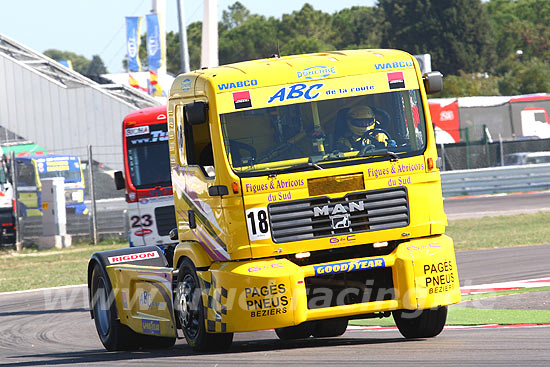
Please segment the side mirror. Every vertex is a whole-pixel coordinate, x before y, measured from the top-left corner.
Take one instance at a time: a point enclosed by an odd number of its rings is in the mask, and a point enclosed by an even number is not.
[[[178,241],[179,237],[177,228],[173,228],[169,233],[169,238],[174,241]]]
[[[431,72],[425,73],[423,76],[423,80],[424,84],[427,94],[433,94],[442,91],[443,87],[443,75],[438,71],[433,71]]]
[[[186,104],[184,109],[187,122],[192,125],[198,125],[203,123],[207,121],[208,102],[196,101],[191,103]]]
[[[120,190],[125,188],[125,181],[123,175],[124,174],[120,171],[115,171],[114,174],[115,185],[117,190]]]

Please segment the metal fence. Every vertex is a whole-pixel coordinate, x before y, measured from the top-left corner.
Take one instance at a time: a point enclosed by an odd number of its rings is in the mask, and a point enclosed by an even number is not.
[[[80,157],[82,163],[85,186],[85,202],[88,209],[88,214],[82,214],[66,213],[66,232],[75,240],[88,240],[92,241],[108,238],[116,238],[122,240],[127,240],[128,227],[127,206],[124,196],[124,190],[116,190],[113,174],[114,170],[92,158],[91,147],[88,147],[88,155]],[[39,238],[43,233],[42,216],[24,217],[19,212],[18,234],[20,243],[24,246],[31,246],[38,243]],[[95,219],[92,215],[94,207],[96,211]],[[91,175],[90,169],[92,169],[93,175]],[[92,199],[94,199],[95,205],[93,205]]]
[[[481,141],[449,144],[440,144],[437,146],[438,154],[443,160],[442,171],[478,169],[480,168],[497,167],[502,166],[504,157],[508,154],[523,152],[527,152],[550,151],[550,139],[529,139],[509,141],[500,141],[492,142],[486,139]]]
[[[517,192],[523,192],[545,190],[550,190],[550,164],[531,164],[531,165],[488,168],[472,170],[462,170],[442,172],[441,176],[442,180],[442,189],[444,197]]]
[[[550,150],[550,139],[507,142],[503,144],[496,143],[472,144],[468,146],[457,144],[439,147],[441,156],[445,156],[447,163],[446,171],[441,172],[443,197],[543,190],[550,190],[550,164],[544,164],[500,167],[498,157],[511,152],[524,151],[537,147],[541,150]],[[127,240],[128,227],[127,206],[124,196],[124,190],[116,191],[112,172],[99,164],[92,164],[94,183],[89,182],[89,169],[90,165],[86,165],[85,173],[86,181],[86,204],[91,210],[90,196],[90,189],[94,188],[96,203],[96,220],[97,236],[99,240],[106,238],[116,238],[122,240]],[[75,239],[89,240],[93,241],[92,232],[92,215],[79,215],[67,213],[67,233]],[[35,245],[42,234],[42,217],[20,217],[19,229],[20,239],[24,246]],[[469,166],[477,169],[449,169]],[[498,165],[496,167],[485,168],[492,165]],[[466,158],[467,153],[470,157]]]

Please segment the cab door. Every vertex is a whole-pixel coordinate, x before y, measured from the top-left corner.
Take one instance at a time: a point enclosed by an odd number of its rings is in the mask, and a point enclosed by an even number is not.
[[[212,125],[207,112],[208,108],[207,100],[197,100],[179,104],[175,108],[175,129],[177,145],[175,168],[172,174],[172,180],[174,188],[174,198],[176,206],[176,216],[178,223],[179,240],[197,241],[214,261],[222,261],[229,260],[227,246],[222,239],[225,235],[223,222],[222,197],[227,190],[225,186],[219,184],[216,175],[216,166],[213,153],[211,133]]]

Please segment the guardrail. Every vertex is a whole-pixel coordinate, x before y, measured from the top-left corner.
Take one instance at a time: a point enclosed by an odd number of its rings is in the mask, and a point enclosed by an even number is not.
[[[443,197],[502,193],[544,190],[550,190],[550,164],[537,164],[535,165],[513,166],[467,170],[461,170],[441,172]],[[124,199],[97,200],[98,217],[98,234],[102,237],[116,237],[126,240],[128,231],[128,221],[126,207],[126,203]],[[75,215],[67,214],[67,233],[75,237],[86,238],[90,236],[90,223],[87,215]],[[36,240],[42,233],[42,217],[23,218],[20,224],[23,240],[30,241]]]
[[[521,192],[543,190],[550,190],[550,164],[531,164],[533,165],[510,166],[469,170],[462,170],[441,172],[443,197],[472,195]]]
[[[100,238],[108,238],[113,237],[121,239],[127,239],[128,225],[127,210],[102,210],[98,212],[97,233]],[[67,214],[67,220],[66,229],[68,234],[75,238],[82,238],[86,239],[90,237],[90,219],[88,215]],[[22,242],[35,242],[43,233],[42,216],[36,216],[34,217],[24,217],[20,219],[20,226]]]

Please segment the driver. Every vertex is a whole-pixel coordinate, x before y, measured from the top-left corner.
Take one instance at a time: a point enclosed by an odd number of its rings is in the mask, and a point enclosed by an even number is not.
[[[347,131],[337,140],[337,144],[340,151],[353,151],[360,150],[368,145],[383,146],[387,146],[388,136],[382,132],[369,134],[368,131],[374,129],[375,127],[379,127],[380,123],[376,118],[372,108],[366,105],[359,105],[350,108],[346,115],[346,123]]]

